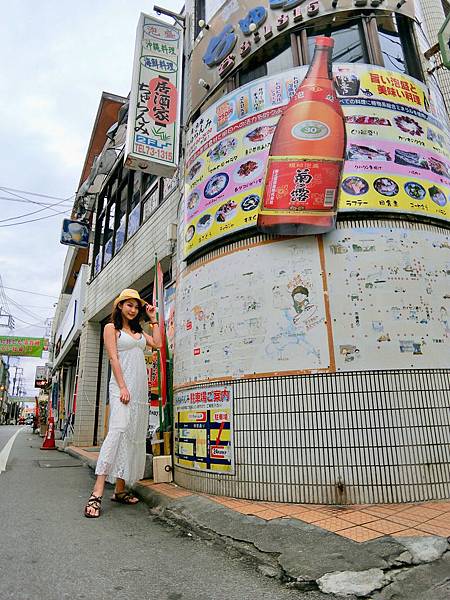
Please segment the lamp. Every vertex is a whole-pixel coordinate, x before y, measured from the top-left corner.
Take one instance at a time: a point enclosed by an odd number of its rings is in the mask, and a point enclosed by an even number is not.
[[[209,90],[210,89],[210,85],[202,78],[201,77],[198,81],[198,84],[204,88],[205,90]]]
[[[198,25],[200,29],[204,29],[209,30],[209,26],[205,21],[204,19],[200,19],[198,22]]]

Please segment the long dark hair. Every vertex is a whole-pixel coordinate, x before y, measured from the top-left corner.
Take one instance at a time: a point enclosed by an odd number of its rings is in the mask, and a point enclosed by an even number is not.
[[[115,329],[120,331],[123,327],[123,320],[122,313],[120,309],[121,305],[126,301],[124,300],[119,302],[112,312],[111,317],[111,321],[114,325]],[[144,309],[139,302],[139,310],[137,315],[134,319],[129,321],[129,325],[132,332],[137,333],[142,333],[142,328],[140,322],[143,318],[145,313]]]

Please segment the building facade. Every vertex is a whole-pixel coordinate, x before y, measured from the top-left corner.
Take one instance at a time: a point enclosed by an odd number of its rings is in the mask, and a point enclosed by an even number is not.
[[[174,479],[181,486],[208,493],[281,502],[350,503],[417,501],[448,496],[450,451],[449,395],[450,387],[450,266],[449,207],[450,183],[449,126],[444,100],[424,54],[432,44],[421,29],[412,3],[371,0],[308,2],[273,0],[269,2],[188,0],[184,17],[184,69],[180,167],[171,179],[128,168],[123,145],[126,125],[120,117],[101,153],[116,152],[98,189],[91,171],[89,190],[96,189],[84,320],[80,338],[74,443],[86,446],[100,442],[106,433],[108,364],[102,346],[102,331],[113,301],[123,288],[131,287],[151,299],[155,254],[162,265],[166,289],[175,295],[174,404]],[[256,227],[271,140],[281,113],[305,76],[317,34],[334,36],[333,73],[346,124],[347,148],[339,195],[337,228],[321,236],[281,237],[260,234]],[[148,28],[141,64],[155,66],[165,50]]]
[[[449,432],[449,208],[448,120],[443,100],[423,53],[429,46],[411,3],[381,2],[198,2],[187,6],[189,36],[186,115],[185,200],[179,215],[181,249],[177,285],[175,363],[175,482],[194,490],[237,497],[288,502],[350,503],[415,501],[448,496]],[[334,36],[333,73],[346,124],[347,145],[336,230],[326,235],[286,238],[260,235],[255,227],[261,201],[270,142],[280,114],[304,76],[316,35]]]

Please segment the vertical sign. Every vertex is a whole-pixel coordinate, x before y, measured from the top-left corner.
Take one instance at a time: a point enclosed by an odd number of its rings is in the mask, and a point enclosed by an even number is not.
[[[182,71],[182,57],[183,39],[182,30],[142,13],[138,24],[135,51],[125,154],[125,163],[127,167],[166,177],[173,177],[178,164],[179,131],[180,115],[180,98]]]
[[[214,386],[177,392],[174,399],[175,425],[175,464],[181,467],[225,474],[234,474],[233,429],[233,413],[232,386],[218,384]]]

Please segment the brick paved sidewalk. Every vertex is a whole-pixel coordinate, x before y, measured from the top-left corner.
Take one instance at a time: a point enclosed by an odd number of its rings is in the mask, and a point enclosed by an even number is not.
[[[202,494],[180,487],[175,484],[156,484],[151,480],[141,480],[138,485],[149,488],[170,499],[176,499],[192,496],[203,496],[238,513],[255,516],[267,521],[286,518],[296,519],[358,542],[363,542],[388,535],[403,536],[425,536],[434,535],[446,538],[450,536],[450,501],[437,501],[417,503],[355,505],[338,506],[328,505],[297,504],[254,501]],[[95,462],[98,455],[97,448],[79,448],[71,446],[71,450],[82,458]]]

